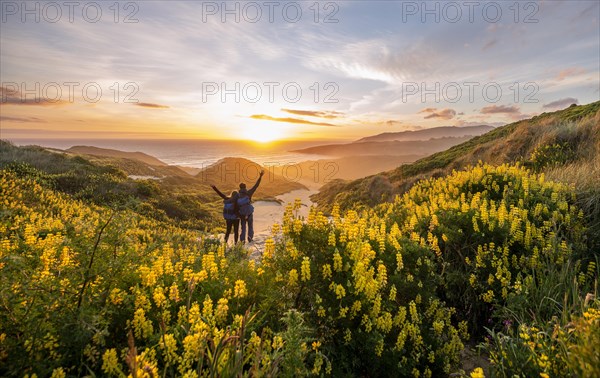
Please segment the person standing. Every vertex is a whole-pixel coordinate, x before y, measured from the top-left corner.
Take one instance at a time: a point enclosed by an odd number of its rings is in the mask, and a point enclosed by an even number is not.
[[[234,235],[234,241],[237,245],[238,240],[239,230],[239,224],[240,220],[239,218],[237,202],[239,195],[238,191],[233,191],[229,197],[220,192],[215,185],[211,185],[212,189],[221,197],[223,198],[223,216],[226,222],[225,244],[227,244],[230,234],[233,227]]]
[[[245,183],[239,183],[239,195],[237,200],[237,204],[241,223],[241,232],[240,239],[244,244],[247,231],[248,242],[252,242],[254,234],[253,225],[253,216],[254,208],[252,205],[252,196],[258,187],[264,174],[264,170],[261,170],[258,180],[251,189],[247,189]]]

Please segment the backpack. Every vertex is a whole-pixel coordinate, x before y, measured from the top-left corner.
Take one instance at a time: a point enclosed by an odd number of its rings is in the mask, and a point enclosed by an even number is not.
[[[254,209],[251,203],[250,197],[245,195],[243,196],[238,197],[237,201],[237,205],[238,205],[240,215],[247,216],[251,215],[252,214]]]
[[[231,202],[225,202],[224,205],[223,211],[223,215],[224,219],[229,220],[234,220],[238,218],[237,214],[235,212],[235,203]]]

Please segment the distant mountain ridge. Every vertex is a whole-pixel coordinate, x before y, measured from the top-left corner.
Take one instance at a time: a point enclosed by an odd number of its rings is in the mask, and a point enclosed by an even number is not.
[[[293,152],[311,154],[340,157],[357,156],[367,156],[380,155],[399,156],[420,155],[421,157],[445,150],[453,146],[461,143],[473,137],[474,136],[465,136],[461,137],[449,137],[435,138],[427,140],[393,141],[378,141],[356,142],[344,144],[336,144],[317,146],[299,150],[291,151]]]
[[[73,146],[65,150],[65,151],[77,154],[91,155],[95,156],[112,157],[131,159],[139,161],[154,166],[167,166],[167,164],[156,158],[152,156],[142,152],[129,152],[112,149],[102,148],[91,146],[83,146]]]
[[[405,156],[416,155],[421,157],[445,150],[453,146],[464,142],[469,139],[486,133],[494,129],[494,127],[486,125],[460,127],[452,126],[445,126],[413,131],[388,132],[362,138],[351,143],[323,145],[296,150],[291,152],[340,157],[385,155],[392,156]]]
[[[375,142],[398,141],[411,141],[435,139],[439,138],[450,137],[478,136],[494,129],[494,126],[484,125],[479,125],[475,126],[466,126],[462,127],[452,126],[444,126],[412,131],[388,132],[362,138],[353,143]]]

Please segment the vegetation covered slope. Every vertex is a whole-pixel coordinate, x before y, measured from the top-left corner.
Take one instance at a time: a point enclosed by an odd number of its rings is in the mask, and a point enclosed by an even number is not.
[[[319,155],[343,157],[346,156],[364,156],[381,155],[383,151],[386,155],[401,156],[419,155],[423,156],[444,150],[470,139],[472,136],[461,136],[459,137],[450,137],[434,138],[426,140],[404,141],[377,141],[357,142],[345,144],[337,144],[317,146],[294,151],[294,152]]]
[[[259,261],[248,259],[248,251],[240,245],[230,248],[195,231],[140,214],[135,208],[79,199],[79,191],[70,194],[52,188],[52,175],[13,162],[0,171],[0,376],[136,376],[140,377],[261,376],[389,376],[410,377],[467,376],[595,377],[600,375],[600,303],[598,299],[599,255],[589,242],[597,233],[592,223],[595,208],[580,199],[579,194],[598,192],[596,161],[569,147],[575,137],[581,138],[581,148],[597,148],[597,113],[586,116],[579,107],[571,109],[574,129],[554,128],[552,143],[539,144],[521,164],[497,164],[478,163],[420,181],[390,202],[347,212],[333,205],[330,218],[313,207],[305,220],[297,215],[301,203],[289,204],[281,223],[274,224]],[[467,344],[479,344],[485,362],[478,369],[463,370],[461,357]],[[99,175],[107,184],[113,171],[99,171],[93,164],[87,171]],[[581,187],[549,180],[548,176],[580,181]],[[86,162],[68,161],[76,169]]]
[[[215,165],[207,168],[197,176],[193,176],[174,166],[164,165],[155,165],[153,160],[146,159],[142,161],[110,152],[113,156],[103,156],[110,153],[101,148],[100,151],[78,148],[70,152],[48,149],[36,146],[18,147],[8,142],[0,140],[0,168],[9,169],[21,177],[39,176],[46,186],[71,195],[75,198],[114,208],[129,208],[141,214],[163,221],[172,221],[181,227],[204,230],[215,230],[221,226],[222,201],[209,186],[216,183],[222,191],[236,190],[240,181],[250,182],[262,168],[257,164],[245,159],[230,158],[222,160],[220,164],[226,165],[229,171],[219,171],[220,165]],[[255,199],[269,199],[292,190],[305,188],[303,185],[268,171],[260,188],[256,193]],[[92,151],[98,155],[89,155]]]
[[[220,203],[208,185],[197,185],[192,192],[185,192],[161,180],[133,180],[127,176],[138,174],[169,174],[172,170],[176,170],[177,177],[184,181],[191,176],[176,168],[157,166],[152,169],[145,163],[125,158],[95,157],[76,155],[59,151],[52,151],[36,146],[17,147],[7,141],[0,141],[0,168],[8,170],[23,178],[37,177],[44,186],[70,195],[75,198],[99,205],[107,206],[118,209],[126,207],[159,220],[177,222],[180,226],[201,229],[213,226],[221,207]]]
[[[508,322],[514,322],[518,336],[500,335],[501,344],[490,344],[489,355],[496,366],[535,375],[575,376],[579,369],[590,375],[596,370],[595,336],[600,326],[598,302],[581,299],[594,290],[597,271],[582,243],[583,222],[569,186],[548,181],[517,166],[482,165],[439,179],[422,182],[397,201],[361,213],[333,211],[332,221],[313,208],[306,221],[294,215],[300,204],[289,205],[281,224],[274,225],[260,262],[249,260],[243,247],[227,250],[218,241],[200,238],[198,234],[130,211],[92,205],[44,187],[39,177],[21,178],[6,169],[0,173],[0,371],[1,375],[78,376],[89,374],[111,376],[199,376],[270,375],[297,376],[322,375],[385,376],[392,368],[397,376],[445,376],[460,371],[460,355],[465,342],[488,329],[504,333]],[[541,343],[527,352],[502,353],[509,337],[516,349],[522,347],[521,339],[535,334]],[[542,339],[535,326],[562,332],[559,338]],[[575,360],[569,350],[581,351]],[[552,361],[546,356],[554,348]]]
[[[90,146],[73,146],[65,151],[77,154],[122,158],[125,158],[140,161],[153,166],[166,166],[167,164],[156,158],[147,154],[140,152],[128,152],[111,149],[102,148]]]
[[[520,121],[498,128],[460,144],[412,163],[403,165],[393,170],[350,182],[334,181],[323,187],[320,192],[311,198],[324,209],[330,211],[334,203],[338,203],[343,209],[363,205],[373,206],[383,201],[391,201],[395,195],[403,193],[419,180],[423,178],[444,176],[454,170],[482,161],[492,164],[498,164],[519,162],[528,163],[535,151],[557,144],[567,153],[558,161],[550,161],[549,165],[559,164],[563,166],[578,162],[587,162],[597,158],[600,154],[600,101],[587,105],[573,106],[558,112],[542,114],[531,119]],[[534,168],[545,170],[553,167],[538,165]]]
[[[481,125],[477,126],[466,126],[462,127],[450,126],[435,127],[431,128],[412,131],[392,132],[387,132],[372,136],[362,138],[356,141],[356,143],[368,142],[397,141],[403,141],[428,140],[433,138],[454,137],[475,136],[483,134],[494,129],[494,127],[485,125]]]

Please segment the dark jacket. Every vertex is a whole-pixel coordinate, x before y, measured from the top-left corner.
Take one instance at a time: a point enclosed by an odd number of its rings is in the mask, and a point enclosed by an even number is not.
[[[250,216],[254,212],[254,208],[251,203],[252,196],[258,187],[261,181],[262,174],[258,179],[254,186],[249,190],[245,188],[239,190],[239,196],[237,202],[240,218],[244,219],[244,217]]]
[[[250,189],[245,189],[247,188],[241,189],[239,191],[240,196],[247,196],[251,198],[256,190],[260,184],[262,177],[260,175],[257,181],[254,186]]]
[[[238,196],[227,196],[221,192],[215,187],[213,185],[213,189],[222,199],[223,197],[224,210],[224,214],[225,219],[231,218],[235,218],[239,217],[239,209],[237,203]],[[227,216],[226,211],[228,207],[227,205],[233,205],[233,213],[235,217],[231,216]]]

